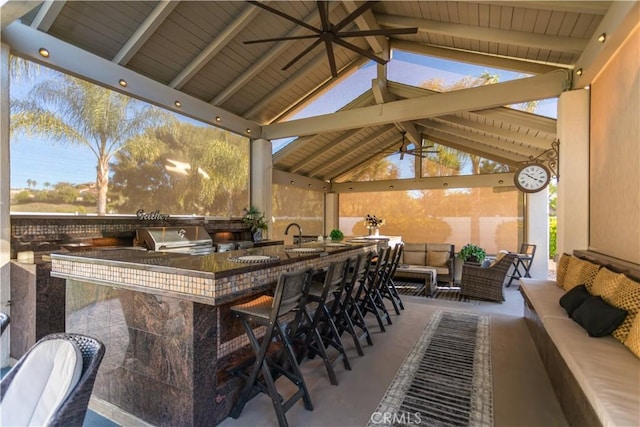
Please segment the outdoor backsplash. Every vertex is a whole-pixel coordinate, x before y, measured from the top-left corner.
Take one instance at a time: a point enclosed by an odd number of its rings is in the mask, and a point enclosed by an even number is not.
[[[172,217],[153,220],[141,220],[134,216],[118,217],[69,217],[25,216],[11,216],[11,258],[16,258],[18,251],[48,252],[61,249],[63,244],[72,243],[89,243],[95,246],[132,246],[137,227],[196,225],[203,225],[212,236],[214,241],[239,240],[250,239],[250,233],[240,219],[206,219],[202,217]]]

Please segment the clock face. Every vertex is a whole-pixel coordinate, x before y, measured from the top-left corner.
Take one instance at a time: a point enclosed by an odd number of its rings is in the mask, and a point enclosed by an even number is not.
[[[540,191],[546,187],[550,180],[550,173],[547,167],[541,164],[530,164],[518,170],[514,176],[514,182],[517,188],[526,193],[532,193]]]

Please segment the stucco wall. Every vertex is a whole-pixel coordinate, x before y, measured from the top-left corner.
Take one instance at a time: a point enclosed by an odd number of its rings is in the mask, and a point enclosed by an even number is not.
[[[591,250],[632,262],[640,263],[640,55],[640,27],[636,27],[628,38],[591,86],[590,168],[590,195],[589,246]]]

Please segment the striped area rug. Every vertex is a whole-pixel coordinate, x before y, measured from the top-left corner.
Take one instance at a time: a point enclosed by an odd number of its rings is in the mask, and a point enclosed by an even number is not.
[[[368,427],[417,425],[434,426],[493,426],[492,381],[490,354],[489,316],[458,312],[449,312],[441,310],[435,313],[423,331],[420,338],[403,363],[375,412],[371,417]]]
[[[442,300],[462,302],[476,305],[480,304],[478,300],[470,299],[468,297],[460,295],[459,291],[459,287],[453,287],[449,288],[445,287],[439,287],[431,298]],[[425,296],[425,287],[424,282],[399,280],[394,279],[394,283],[396,288],[401,295],[414,296]]]

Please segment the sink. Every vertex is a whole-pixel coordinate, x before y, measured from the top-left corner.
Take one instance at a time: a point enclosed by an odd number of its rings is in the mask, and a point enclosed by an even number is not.
[[[283,249],[286,251],[284,252],[304,253],[316,253],[321,252],[324,250],[320,248],[308,247],[298,247],[296,248],[289,248]]]

